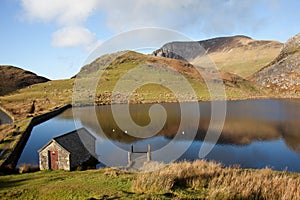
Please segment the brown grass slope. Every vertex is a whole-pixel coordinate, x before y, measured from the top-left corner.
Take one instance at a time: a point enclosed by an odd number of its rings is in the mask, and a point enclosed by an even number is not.
[[[263,88],[267,88],[272,90],[275,94],[280,95],[286,97],[299,97],[300,93],[300,34],[297,35],[289,39],[284,45],[280,53],[274,60],[252,76],[251,79],[258,85]]]
[[[170,76],[167,74],[173,71],[182,75],[188,80],[195,91],[199,100],[209,100],[210,98],[207,88],[203,79],[201,73],[210,73],[208,70],[200,69],[201,74],[191,64],[181,60],[171,59],[137,53],[129,51],[121,54],[105,55],[100,57],[90,64],[83,67],[81,73],[88,75],[93,74],[102,69],[105,65],[109,65],[103,72],[98,84],[95,102],[98,104],[106,104],[110,102],[111,93],[119,80],[122,76],[140,65],[146,66],[154,70],[169,69],[168,73],[164,73],[166,79]],[[18,120],[46,112],[50,109],[66,104],[71,103],[74,84],[74,79],[66,79],[64,80],[56,80],[35,84],[29,87],[26,87],[4,96],[0,96],[0,105],[13,115],[16,120]],[[221,76],[225,85],[228,99],[243,99],[263,95],[252,83],[236,75],[226,72],[221,71]],[[171,102],[176,100],[172,92],[159,85],[150,85],[148,84],[136,90],[137,96],[132,95],[131,103],[158,102]],[[35,101],[35,113],[29,113],[33,101]],[[148,72],[142,76],[153,76]],[[180,80],[173,84],[179,84]],[[23,71],[25,74],[30,72]]]
[[[220,69],[224,71],[236,74],[244,78],[246,78],[254,73],[273,60],[279,53],[282,46],[280,42],[275,41],[261,40],[254,40],[249,37],[245,36],[232,36],[230,37],[221,37],[195,42],[174,42],[168,43],[164,45],[159,49],[153,52],[154,55],[156,55],[170,58],[191,60],[195,58],[199,55],[206,53],[217,66]],[[199,44],[203,47],[205,51],[199,50]],[[171,52],[177,52],[181,55],[179,56]]]
[[[173,59],[150,55],[146,55],[131,51],[118,53],[102,56],[90,64],[83,67],[81,71],[77,77],[81,77],[84,84],[86,76],[99,76],[99,72],[102,72],[99,84],[97,88],[96,101],[97,104],[108,104],[111,99],[111,94],[117,82],[125,75],[130,74],[132,69],[136,69],[142,66],[146,66],[147,70],[141,72],[141,76],[146,79],[153,79],[152,77],[157,76],[157,71],[159,71],[162,82],[167,82],[169,78],[174,77],[173,73],[178,73],[187,79],[197,95],[197,100],[210,100],[210,95],[203,77],[210,77],[205,81],[218,82],[215,75],[216,71],[202,67],[195,68],[193,65],[183,60]],[[250,81],[228,72],[221,71],[220,74],[226,89],[226,94],[228,99],[243,99],[251,97],[257,97],[265,94],[257,89]],[[169,102],[173,102],[176,101],[174,94],[158,84],[147,84],[137,89],[132,96],[131,103]],[[133,76],[129,76],[128,80],[122,80],[129,84],[135,84],[139,83],[140,78],[135,82]],[[82,96],[90,96],[89,89],[87,88],[83,88],[83,92],[88,94],[79,94]],[[179,80],[168,83],[172,85],[177,84],[177,88],[182,82]],[[126,103],[121,97],[120,103]],[[219,99],[225,99],[221,95]]]
[[[17,67],[6,65],[1,65],[0,68],[0,96],[5,95],[9,93],[25,87],[28,86],[38,83],[46,82],[50,80],[49,79],[37,75],[29,71],[27,71]]]

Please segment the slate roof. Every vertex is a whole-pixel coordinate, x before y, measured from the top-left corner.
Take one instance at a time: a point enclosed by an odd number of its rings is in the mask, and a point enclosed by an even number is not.
[[[77,158],[89,158],[92,154],[90,153],[82,142],[79,135],[83,136],[84,135],[89,134],[89,136],[95,140],[96,139],[89,131],[84,128],[81,128],[70,132],[54,138],[39,150],[39,152],[40,152],[52,142],[54,142],[54,141],[60,145],[63,149],[67,150],[70,154],[74,156],[75,160]]]

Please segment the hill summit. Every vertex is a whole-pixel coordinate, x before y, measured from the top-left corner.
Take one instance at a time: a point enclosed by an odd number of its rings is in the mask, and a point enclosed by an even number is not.
[[[29,71],[24,70],[20,68],[8,65],[1,65],[0,68],[0,96],[2,96],[19,89],[38,83],[46,82],[50,80],[44,77],[40,76],[39,76]]]
[[[167,43],[160,48],[153,52],[153,55],[170,58],[191,61],[196,58],[205,54],[208,55],[218,68],[230,73],[236,74],[244,78],[248,77],[259,70],[274,59],[279,53],[282,46],[280,42],[268,40],[254,40],[248,36],[239,35],[235,36],[214,38],[206,40],[198,41],[176,42]]]

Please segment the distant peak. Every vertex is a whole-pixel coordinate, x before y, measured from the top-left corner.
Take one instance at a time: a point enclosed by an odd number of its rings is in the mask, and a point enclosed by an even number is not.
[[[236,38],[240,38],[249,39],[253,40],[251,37],[243,35],[236,35],[231,37]]]

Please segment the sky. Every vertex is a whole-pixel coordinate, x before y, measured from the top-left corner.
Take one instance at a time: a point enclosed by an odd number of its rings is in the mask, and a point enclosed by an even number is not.
[[[172,0],[54,0],[0,0],[0,65],[13,65],[33,72],[51,79],[58,79],[69,78],[75,75],[80,69],[92,50],[106,41],[124,32],[149,27],[165,28],[179,32],[194,40],[200,40],[223,36],[246,35],[256,39],[276,40],[283,42],[300,32],[300,0]],[[167,38],[161,43],[169,42]]]

